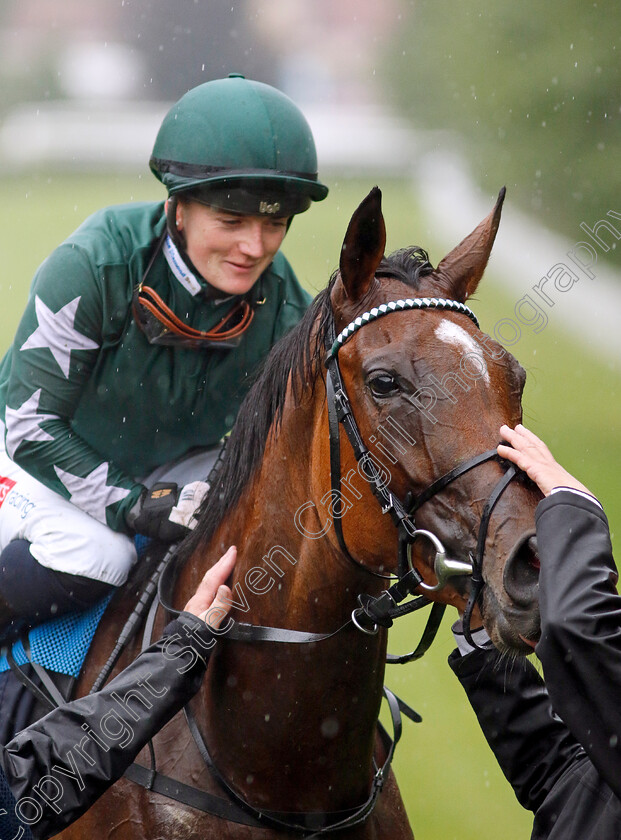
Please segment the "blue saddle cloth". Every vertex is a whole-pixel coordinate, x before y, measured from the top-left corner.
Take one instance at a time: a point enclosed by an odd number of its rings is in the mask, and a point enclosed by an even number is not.
[[[71,612],[32,628],[27,634],[31,656],[30,661],[20,638],[12,644],[12,655],[17,665],[25,665],[32,661],[51,671],[76,678],[78,677],[100,621],[114,593],[111,593],[88,610]],[[150,539],[136,534],[135,543],[138,558],[142,556],[150,543]],[[0,674],[10,669],[6,655],[0,655]]]
[[[71,612],[33,628],[28,632],[31,660],[49,670],[77,678],[79,674],[99,623],[112,597],[113,592],[88,610]],[[21,640],[17,640],[12,647],[13,658],[18,665],[26,665],[29,661]],[[1,655],[0,660],[0,673],[9,670],[9,665],[6,655]]]

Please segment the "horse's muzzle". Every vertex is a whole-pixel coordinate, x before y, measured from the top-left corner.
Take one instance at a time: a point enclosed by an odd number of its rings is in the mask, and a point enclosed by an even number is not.
[[[503,574],[503,583],[505,591],[512,603],[511,611],[514,621],[519,617],[520,627],[516,628],[523,637],[530,639],[538,638],[540,629],[539,622],[539,607],[538,603],[539,589],[539,560],[536,539],[534,532],[528,532],[515,545],[506,562]]]

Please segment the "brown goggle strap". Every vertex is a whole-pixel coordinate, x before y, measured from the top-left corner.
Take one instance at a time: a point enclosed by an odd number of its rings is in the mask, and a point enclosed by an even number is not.
[[[254,311],[245,300],[238,302],[222,319],[213,329],[206,331],[198,330],[184,323],[165,303],[162,299],[151,287],[142,285],[137,291],[137,302],[154,316],[170,333],[192,341],[227,341],[241,336],[249,327],[254,317]],[[231,322],[235,325],[227,328]]]

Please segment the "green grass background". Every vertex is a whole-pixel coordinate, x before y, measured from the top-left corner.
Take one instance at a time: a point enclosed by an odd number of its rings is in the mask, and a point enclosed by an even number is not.
[[[424,716],[422,725],[406,724],[395,765],[417,840],[519,840],[529,836],[532,819],[516,802],[479,731],[476,720],[445,660],[452,647],[451,616],[447,616],[431,652],[420,662],[390,669],[387,683]],[[618,359],[601,360],[590,348],[563,331],[552,310],[547,328],[538,335],[525,334],[512,350],[529,373],[524,402],[525,422],[547,440],[557,457],[599,495],[607,509],[616,546],[615,525],[621,522],[621,507],[615,485],[616,468],[621,461],[620,437],[621,373]],[[79,176],[37,174],[0,180],[0,241],[3,257],[0,275],[0,352],[8,347],[24,305],[32,275],[43,258],[89,214],[105,204],[162,197],[160,188],[150,175]],[[327,177],[332,191],[327,201],[295,220],[284,247],[300,278],[310,291],[319,291],[337,265],[342,238],[352,212],[374,183],[368,179],[342,180]],[[380,180],[388,232],[388,250],[414,243],[426,247],[435,265],[451,246],[441,230],[430,230],[409,181]],[[510,316],[518,296],[504,291],[492,260],[474,305],[484,328],[490,329],[499,318]],[[391,650],[403,653],[416,645],[422,624],[419,616],[405,619],[391,631]],[[464,236],[481,220],[472,218],[464,228]],[[525,278],[524,294],[536,278]],[[559,255],[550,254],[550,265]]]

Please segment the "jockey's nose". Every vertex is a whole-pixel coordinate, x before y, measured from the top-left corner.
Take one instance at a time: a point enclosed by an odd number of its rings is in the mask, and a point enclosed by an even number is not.
[[[265,230],[260,220],[248,222],[245,227],[239,243],[240,250],[246,255],[259,259],[264,256],[266,250],[265,239]]]

